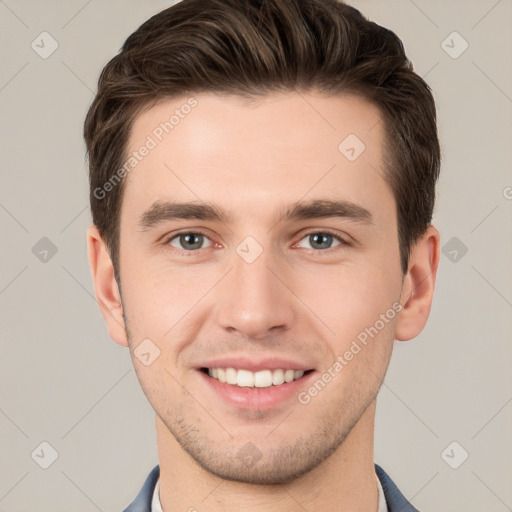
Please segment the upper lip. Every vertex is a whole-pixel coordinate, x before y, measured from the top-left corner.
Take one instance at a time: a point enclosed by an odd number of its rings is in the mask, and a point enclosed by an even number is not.
[[[310,365],[289,359],[277,357],[269,357],[262,359],[257,359],[253,356],[240,356],[236,357],[227,357],[206,361],[200,364],[198,368],[226,368],[245,369],[254,372],[265,370],[287,369],[300,370],[304,371],[313,369]]]

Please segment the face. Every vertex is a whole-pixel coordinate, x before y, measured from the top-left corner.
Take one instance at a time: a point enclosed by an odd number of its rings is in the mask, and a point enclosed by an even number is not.
[[[133,152],[152,139],[156,144],[127,176],[120,220],[120,271],[123,313],[132,358],[141,386],[155,411],[164,436],[172,437],[202,467],[223,478],[255,483],[284,483],[316,467],[337,450],[373,403],[387,367],[393,343],[402,287],[395,204],[390,188],[384,180],[383,154],[384,128],[378,110],[360,97],[344,95],[326,97],[314,92],[305,94],[289,93],[272,94],[256,102],[207,93],[165,101],[137,116],[128,146]],[[182,113],[167,134],[160,125],[177,110]]]

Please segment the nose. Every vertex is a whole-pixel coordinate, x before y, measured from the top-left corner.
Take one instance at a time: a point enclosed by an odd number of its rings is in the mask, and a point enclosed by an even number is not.
[[[270,249],[266,249],[252,264],[246,261],[235,252],[232,271],[228,275],[221,283],[222,288],[217,296],[217,305],[218,321],[221,327],[232,334],[236,333],[242,337],[257,340],[267,339],[278,332],[288,330],[292,325],[296,315],[293,295],[283,282],[283,271],[280,272]]]

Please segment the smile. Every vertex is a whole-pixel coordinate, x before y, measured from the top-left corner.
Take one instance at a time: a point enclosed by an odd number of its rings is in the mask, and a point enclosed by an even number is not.
[[[240,387],[249,387],[264,388],[274,386],[279,386],[302,378],[304,374],[310,371],[287,369],[276,369],[272,370],[268,369],[255,372],[245,369],[237,369],[230,367],[228,368],[202,368],[202,371],[206,373],[211,377],[221,382]]]

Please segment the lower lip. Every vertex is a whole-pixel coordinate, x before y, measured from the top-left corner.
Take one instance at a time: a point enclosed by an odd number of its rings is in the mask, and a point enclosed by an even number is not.
[[[275,386],[271,386],[262,388],[250,387],[241,387],[234,385],[220,382],[219,380],[211,377],[202,371],[198,370],[205,383],[217,394],[230,404],[240,408],[247,409],[268,410],[273,408],[295,396],[304,388],[312,377],[317,372],[313,371],[294,381]]]

